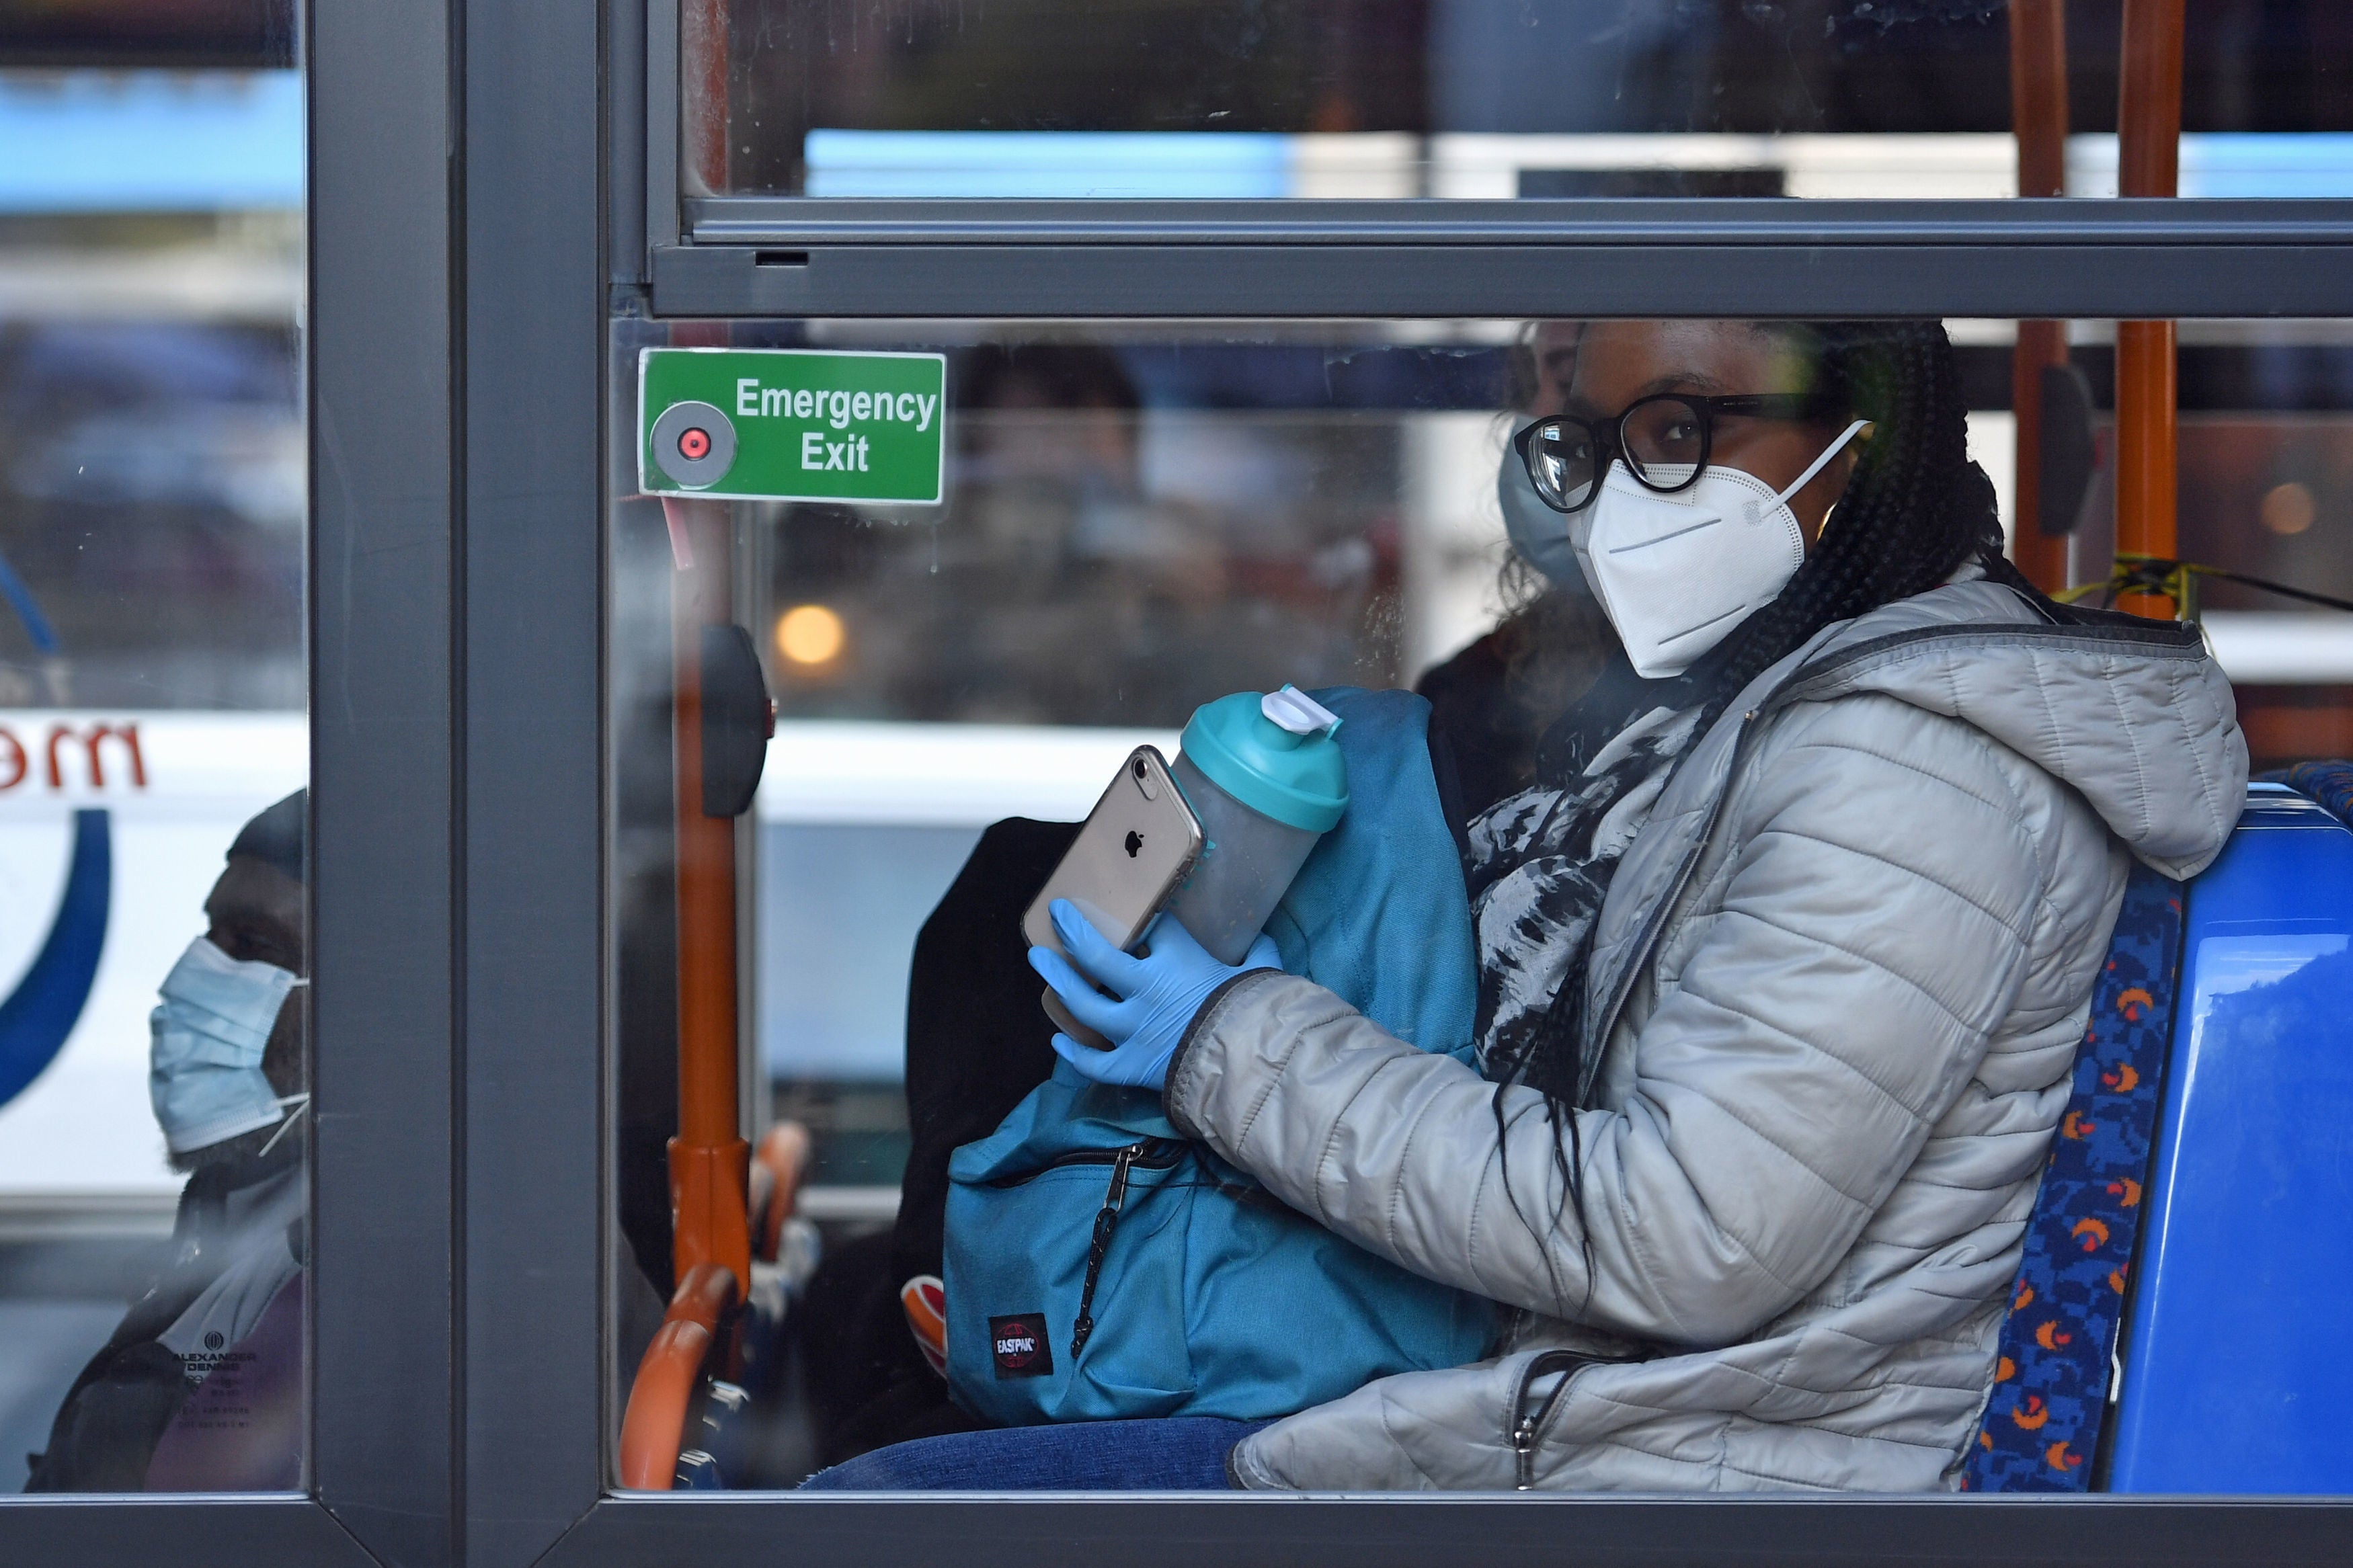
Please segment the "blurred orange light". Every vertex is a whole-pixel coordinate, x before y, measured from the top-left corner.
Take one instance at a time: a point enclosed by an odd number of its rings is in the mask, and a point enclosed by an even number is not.
[[[846,629],[839,614],[823,605],[803,605],[787,609],[776,623],[775,642],[779,655],[790,664],[817,667],[830,662],[839,655],[846,641]]]
[[[2269,531],[2281,535],[2296,535],[2307,530],[2316,519],[2317,510],[2316,499],[2308,487],[2301,483],[2288,482],[2277,486],[2265,494],[2260,505],[2260,519]]]

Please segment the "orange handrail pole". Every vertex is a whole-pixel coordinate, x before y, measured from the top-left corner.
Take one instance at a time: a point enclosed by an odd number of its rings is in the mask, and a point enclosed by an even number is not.
[[[705,815],[703,808],[700,652],[703,627],[731,617],[732,584],[729,517],[724,502],[667,498],[663,502],[673,541],[674,775],[675,779],[680,1131],[670,1146],[675,1272],[683,1280],[698,1264],[717,1264],[741,1281],[751,1279],[748,1199],[750,1145],[741,1135],[738,1082],[737,950],[734,821]]]
[[[681,1279],[661,1324],[642,1354],[623,1414],[619,1462],[621,1484],[630,1489],[670,1489],[695,1390],[714,1350],[714,1340],[724,1329],[740,1299],[736,1280],[718,1266],[702,1263]]]
[[[696,1384],[712,1347],[712,1334],[698,1321],[673,1319],[665,1321],[656,1332],[641,1362],[625,1408],[619,1444],[619,1484],[626,1489],[671,1490]]]
[[[709,1263],[696,1265],[678,1285],[662,1321],[689,1321],[697,1323],[716,1337],[741,1300],[738,1283],[723,1268]]]
[[[2065,195],[2065,145],[2069,121],[2063,0],[2012,0],[2009,12],[2012,117],[2016,141],[2020,197],[2056,197]],[[2013,397],[2015,449],[2012,554],[2022,574],[2047,593],[2067,586],[2069,544],[2063,530],[2073,520],[2040,517],[2042,377],[2045,367],[2068,362],[2064,322],[2051,321],[2019,321],[2013,357]]]
[[[2176,426],[2177,376],[2174,321],[2119,321],[2116,350],[2116,547],[2119,552],[2173,558],[2178,554]],[[2172,196],[2178,193],[2185,16],[2184,0],[2125,0],[2120,101],[2119,193],[2125,196]],[[2120,595],[2118,607],[2143,616],[2171,619],[2178,608],[2167,595]]]

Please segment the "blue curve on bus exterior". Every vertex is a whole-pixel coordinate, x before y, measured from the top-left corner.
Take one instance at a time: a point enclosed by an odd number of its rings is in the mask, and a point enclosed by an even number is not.
[[[0,1106],[13,1100],[54,1061],[80,1016],[92,988],[111,913],[111,862],[110,813],[104,808],[85,808],[74,812],[74,844],[64,889],[47,938],[16,989],[0,1005]],[[62,652],[58,637],[26,584],[4,557],[0,557],[0,596],[15,613],[37,654],[53,658]]]
[[[26,584],[4,556],[0,556],[0,595],[15,612],[35,650],[43,656],[55,656],[61,652],[59,641],[53,628]]]
[[[56,1058],[82,1012],[94,981],[109,922],[111,884],[110,813],[101,807],[75,811],[74,847],[62,896],[45,942],[16,987],[0,1005],[0,1104],[5,1104],[30,1084]]]

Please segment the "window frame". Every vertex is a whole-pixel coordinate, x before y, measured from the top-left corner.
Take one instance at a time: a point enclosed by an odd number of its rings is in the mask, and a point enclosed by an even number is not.
[[[304,16],[310,173],[305,397],[311,449],[306,601],[310,706],[311,1034],[314,1043],[308,1310],[311,1392],[307,1495],[208,1496],[52,1495],[0,1500],[0,1562],[29,1563],[150,1561],[234,1568],[266,1563],[451,1562],[456,1500],[449,1463],[458,1357],[453,1069],[458,1060],[455,876],[417,872],[453,863],[453,629],[460,584],[453,570],[451,321],[450,30],[442,13],[321,0]]]
[[[611,235],[619,311],[659,318],[1177,319],[1736,315],[2141,319],[2353,314],[2342,279],[2353,257],[2353,202],[2066,199],[1987,201],[906,201],[680,195],[679,0],[615,0],[643,10],[644,187],[613,205],[645,222]],[[2329,1556],[2353,1524],[2353,1499],[2087,1497],[1249,1497],[1245,1496],[791,1498],[779,1494],[610,1495],[601,1494],[549,1559],[563,1566],[642,1562],[665,1552],[766,1554],[786,1542],[798,1563],[850,1563],[943,1553],[961,1563],[1198,1563],[1217,1550],[1302,1563],[1422,1563],[1475,1540],[1485,1561],[1556,1560],[1571,1542],[1579,1561],[1860,1559],[2020,1563],[2232,1562]],[[632,140],[626,110],[616,110],[615,142]]]
[[[2346,289],[2327,263],[2353,243],[2353,201],[2279,202],[2053,198],[2000,201],[1593,200],[1329,202],[850,201],[767,198],[702,198],[687,203],[687,239],[650,248],[651,312],[659,317],[878,317],[898,315],[968,318],[1438,318],[1814,316],[2140,319],[2331,315],[2345,310]]]

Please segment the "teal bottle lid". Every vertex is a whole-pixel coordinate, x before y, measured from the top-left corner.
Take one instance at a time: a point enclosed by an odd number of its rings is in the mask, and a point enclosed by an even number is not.
[[[1181,752],[1207,778],[1250,808],[1293,827],[1322,834],[1337,825],[1349,804],[1345,760],[1335,737],[1342,721],[1293,688],[1287,685],[1276,693],[1239,692],[1215,700],[1198,709],[1182,733]]]

